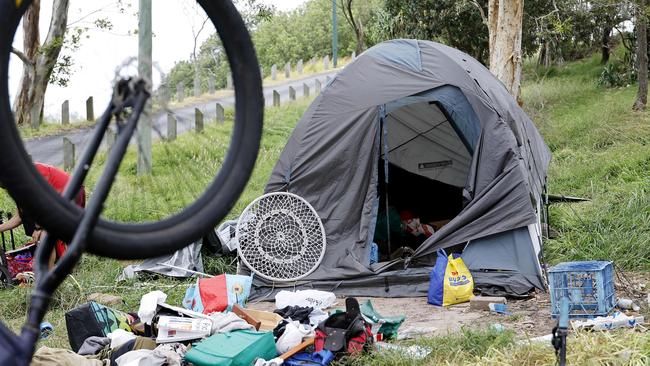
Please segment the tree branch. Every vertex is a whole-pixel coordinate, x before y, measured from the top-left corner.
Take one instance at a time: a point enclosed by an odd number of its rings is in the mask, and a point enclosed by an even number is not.
[[[15,48],[12,48],[11,53],[15,54],[22,62],[28,65],[33,67],[36,64],[31,60],[21,51]]]
[[[488,25],[488,20],[483,9],[477,1],[478,0],[472,0],[471,2],[479,11],[483,22],[487,27]]]
[[[112,6],[119,4],[118,0],[115,2],[111,3],[101,8],[96,9],[83,16],[80,18],[70,22],[67,24],[67,28],[69,28],[73,25],[80,22],[94,14],[101,12]]]
[[[194,28],[192,28],[192,30],[194,34],[194,39],[193,56],[195,59],[196,61],[196,51],[198,40],[198,38],[200,34],[203,30],[206,24],[209,19],[209,17],[206,17],[202,23],[198,31],[196,32],[194,32]]]

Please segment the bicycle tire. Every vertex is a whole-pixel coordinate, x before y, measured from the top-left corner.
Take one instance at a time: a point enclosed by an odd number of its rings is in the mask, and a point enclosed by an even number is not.
[[[214,25],[220,37],[230,64],[235,90],[235,122],[229,148],[221,168],[213,181],[195,201],[176,214],[156,222],[132,224],[120,223],[100,219],[90,235],[86,247],[87,251],[97,255],[119,259],[142,259],[171,253],[201,238],[217,224],[230,210],[245,187],[255,164],[260,144],[264,109],[261,78],[256,54],[250,36],[240,15],[231,1],[219,1],[197,0]],[[64,199],[40,177],[26,151],[15,123],[9,100],[8,71],[11,47],[17,27],[30,1],[0,0],[0,178],[15,201],[50,233],[66,241],[72,238],[82,216],[82,209]]]

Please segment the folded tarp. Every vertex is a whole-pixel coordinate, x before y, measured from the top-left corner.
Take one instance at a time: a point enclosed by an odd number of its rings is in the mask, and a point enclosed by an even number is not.
[[[181,249],[170,255],[147,259],[138,265],[130,265],[125,268],[117,280],[121,280],[134,278],[137,272],[147,272],[154,273],[170,277],[183,278],[191,277],[195,273],[188,271],[204,272],[201,253],[202,242],[198,241]]]

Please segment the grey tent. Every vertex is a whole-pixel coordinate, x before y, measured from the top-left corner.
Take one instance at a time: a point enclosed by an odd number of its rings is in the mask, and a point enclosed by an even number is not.
[[[541,249],[540,217],[550,153],[534,124],[500,82],[480,63],[463,52],[435,42],[412,40],[392,40],[370,48],[336,75],[311,105],[296,126],[274,169],[266,187],[266,192],[287,191],[305,198],[315,209],[323,221],[327,238],[327,249],[320,267],[306,278],[296,283],[270,283],[259,278],[254,281],[254,296],[268,296],[283,286],[328,290],[343,295],[370,296],[426,296],[430,271],[439,248],[464,248],[463,257],[472,272],[477,286],[497,288],[509,294],[522,294],[534,288],[545,288],[539,260]],[[370,264],[370,253],[376,227],[389,207],[407,202],[432,218],[451,220],[418,246],[411,257]]]

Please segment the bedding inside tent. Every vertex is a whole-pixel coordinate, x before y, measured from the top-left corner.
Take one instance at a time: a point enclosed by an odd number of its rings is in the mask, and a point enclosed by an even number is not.
[[[379,159],[378,199],[379,205],[375,235],[375,242],[379,245],[380,259],[388,259],[390,253],[401,247],[415,249],[434,231],[438,230],[460,213],[463,207],[462,192],[468,175],[471,162],[471,146],[455,123],[438,103],[419,99],[407,101],[386,113],[382,121],[381,142],[381,151]],[[424,231],[415,235],[405,228],[410,223]],[[387,231],[390,231],[390,250],[388,243]],[[419,220],[419,224],[413,223],[413,219]],[[387,214],[386,209],[387,204],[389,209]]]

